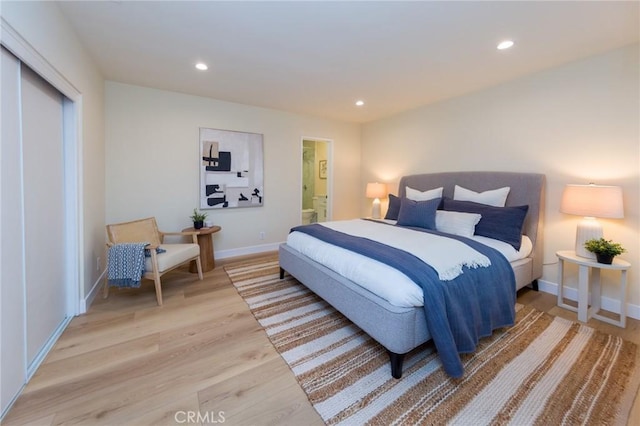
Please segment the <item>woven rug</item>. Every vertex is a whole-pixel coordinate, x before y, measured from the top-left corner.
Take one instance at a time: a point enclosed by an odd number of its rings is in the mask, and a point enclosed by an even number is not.
[[[467,425],[496,424],[530,425],[589,424],[626,424],[638,385],[637,348],[634,344],[583,325],[549,315],[525,306],[518,306],[516,326],[498,330],[492,336],[482,340],[476,353],[462,356],[465,372],[461,379],[452,379],[444,373],[434,347],[428,343],[416,349],[405,357],[403,376],[399,381],[391,377],[388,356],[385,349],[342,315],[289,275],[280,281],[277,255],[225,266],[226,272],[277,350],[288,364],[314,407],[327,424],[424,425],[452,424]]]

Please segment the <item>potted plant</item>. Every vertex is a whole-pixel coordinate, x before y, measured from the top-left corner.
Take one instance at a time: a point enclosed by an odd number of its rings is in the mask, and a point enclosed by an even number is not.
[[[193,221],[194,226],[192,226],[196,229],[201,229],[207,216],[207,212],[199,212],[194,208],[192,215],[190,217]]]
[[[603,238],[591,239],[585,242],[584,246],[586,250],[595,254],[598,262],[605,264],[611,264],[614,257],[623,253],[626,251],[620,244]]]

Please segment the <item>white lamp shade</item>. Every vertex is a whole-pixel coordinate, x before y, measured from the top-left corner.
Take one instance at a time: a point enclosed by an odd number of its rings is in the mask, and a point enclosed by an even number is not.
[[[584,244],[587,240],[603,238],[602,225],[594,218],[624,218],[623,209],[622,191],[620,187],[589,184],[590,185],[578,185],[568,184],[565,188],[561,202],[560,211],[566,213],[585,217],[577,226],[576,231],[575,251],[578,256],[595,259],[595,255],[584,248]]]
[[[565,213],[587,217],[612,218],[624,218],[623,208],[622,189],[617,186],[607,186],[590,184],[588,185],[581,185],[567,184],[564,190],[560,207],[560,211]]]
[[[380,198],[385,198],[387,195],[387,185],[383,183],[374,182],[376,183],[368,183],[366,189],[366,198],[374,198],[372,206],[372,218],[377,219],[381,219],[381,213]]]
[[[387,195],[387,185],[383,183],[379,183],[375,182],[376,183],[368,183],[366,189],[366,198],[385,198]]]

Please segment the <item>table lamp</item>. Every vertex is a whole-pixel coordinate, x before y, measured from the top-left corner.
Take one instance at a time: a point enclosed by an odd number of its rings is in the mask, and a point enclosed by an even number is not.
[[[381,215],[380,198],[385,198],[387,195],[387,186],[383,183],[368,183],[366,189],[366,198],[374,198],[372,209],[372,218],[376,219],[380,219]]]
[[[585,185],[567,184],[563,192],[560,211],[564,213],[583,216],[583,220],[577,224],[575,249],[576,255],[587,258],[595,259],[595,255],[584,248],[584,243],[591,239],[598,239],[603,237],[602,225],[595,218],[624,218],[623,209],[622,189],[617,186],[608,186],[591,184]]]

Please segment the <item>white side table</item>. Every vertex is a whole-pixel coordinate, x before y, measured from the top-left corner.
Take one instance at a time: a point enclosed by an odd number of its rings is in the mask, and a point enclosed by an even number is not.
[[[582,322],[587,322],[589,318],[594,318],[620,327],[625,328],[626,324],[626,291],[627,271],[631,265],[629,262],[615,258],[611,265],[599,263],[594,260],[577,256],[573,250],[555,252],[559,260],[558,277],[558,306],[571,310],[578,313],[578,320]],[[600,276],[600,271],[604,269],[615,270],[621,271],[620,292],[620,317],[619,321],[603,316],[598,313],[601,309],[600,304],[601,295]],[[563,288],[564,262],[566,261],[578,265],[578,308],[565,304],[563,298]],[[592,300],[591,307],[588,306],[588,300],[590,280],[592,289]]]

